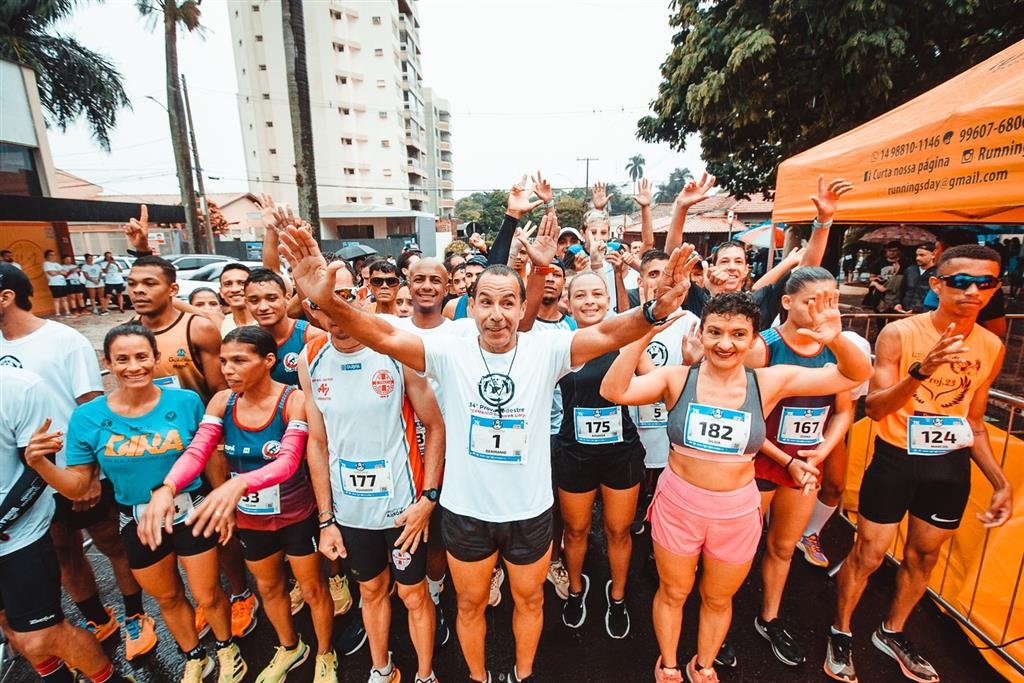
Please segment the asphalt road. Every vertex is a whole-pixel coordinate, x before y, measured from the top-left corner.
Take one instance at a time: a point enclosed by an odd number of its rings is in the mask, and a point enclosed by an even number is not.
[[[658,653],[650,619],[650,604],[657,583],[647,537],[639,537],[635,543],[628,594],[632,626],[630,636],[617,642],[604,633],[604,585],[608,577],[601,533],[595,531],[585,565],[591,580],[587,622],[578,630],[567,629],[560,621],[560,603],[550,586],[546,586],[545,625],[535,670],[542,681],[605,682],[650,681]],[[805,563],[800,555],[795,559],[782,610],[791,630],[808,651],[808,662],[798,667],[787,667],[774,658],[767,643],[752,629],[760,598],[759,572],[757,564],[735,600],[734,618],[729,638],[739,656],[738,668],[718,670],[722,682],[763,681],[822,681],[825,635],[834,611],[834,583],[822,570]],[[933,663],[945,681],[994,681],[1003,680],[982,659],[951,618],[943,616],[927,599],[918,606],[908,623],[908,633],[923,655]],[[870,644],[870,634],[882,617],[893,586],[894,568],[887,565],[874,576],[854,619],[855,641],[854,659],[861,682],[904,681],[895,664]],[[107,651],[119,666],[136,677],[139,683],[177,682],[183,665],[174,642],[158,619],[159,646],[151,653],[127,666],[123,659],[123,645],[111,637]],[[511,601],[506,584],[501,605],[488,610],[488,664],[497,681],[513,664],[513,643],[511,633]],[[250,669],[245,681],[254,681],[271,656],[276,642],[272,629],[261,613],[259,627],[240,643]],[[414,674],[415,658],[407,633],[404,607],[394,598],[392,647],[396,664],[410,683]],[[436,653],[435,670],[442,683],[465,680],[466,673],[453,629],[453,639]],[[852,535],[846,524],[835,518],[826,529],[822,543],[832,559],[841,558],[852,544]],[[340,662],[339,681],[351,683],[366,681],[371,663],[366,647]],[[698,598],[695,594],[686,605],[680,654],[684,662],[695,652]],[[121,605],[107,562],[96,550],[89,550],[105,597],[120,615]],[[20,658],[6,666],[1,683],[39,680]],[[289,677],[290,682],[310,681],[314,669],[312,657]],[[442,604],[451,625],[455,615],[454,595],[449,585],[442,595]],[[296,617],[307,642],[314,641],[307,608]],[[336,633],[345,628],[349,614],[337,618]],[[67,614],[77,616],[76,608],[65,600]],[[147,598],[147,607],[156,615],[156,606]]]

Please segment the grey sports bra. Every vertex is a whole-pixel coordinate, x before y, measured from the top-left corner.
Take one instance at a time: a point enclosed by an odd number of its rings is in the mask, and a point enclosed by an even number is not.
[[[678,400],[668,414],[668,433],[673,450],[694,458],[718,462],[751,462],[765,440],[766,430],[758,383],[754,370],[746,368],[746,394],[742,405],[737,410],[696,403],[697,383],[700,365],[690,368],[682,391]]]

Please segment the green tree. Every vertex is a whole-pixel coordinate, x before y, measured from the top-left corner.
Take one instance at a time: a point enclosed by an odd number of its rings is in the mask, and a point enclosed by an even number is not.
[[[678,194],[693,177],[689,169],[683,168],[677,168],[670,173],[669,179],[665,182],[657,185],[654,196],[655,203],[669,203],[673,202]]]
[[[471,196],[467,196],[456,201],[454,209],[454,215],[459,222],[480,222],[482,215],[482,208],[478,201]]]
[[[570,193],[565,193],[555,197],[555,211],[561,228],[572,227],[579,229],[582,223],[582,219],[587,207],[584,200],[575,196]]]
[[[313,236],[319,240],[321,236],[319,213],[309,89],[309,83],[306,56],[303,0],[282,0],[281,4],[286,77],[288,90],[290,115],[295,163],[295,181],[297,189],[300,215],[310,223]]]
[[[124,90],[121,74],[103,55],[88,49],[71,36],[58,32],[55,26],[70,16],[79,4],[79,0],[3,0],[0,4],[0,57],[29,67],[35,70],[40,101],[49,122],[63,131],[72,122],[84,114],[94,139],[107,152],[110,148],[110,133],[115,128],[118,109],[131,106]]]
[[[788,0],[734,0],[673,0],[670,24],[676,29],[671,51],[662,67],[663,81],[651,106],[653,114],[638,121],[638,137],[649,142],[663,141],[683,150],[688,134],[700,133],[703,159],[720,184],[735,194],[772,191],[779,162],[877,116],[939,84],[1024,37],[1022,0],[922,0],[915,2]]]
[[[639,181],[643,176],[645,161],[644,157],[641,155],[636,155],[631,157],[625,168],[631,179],[635,183]]]
[[[205,242],[200,221],[193,181],[193,167],[187,140],[185,121],[186,117],[181,90],[178,64],[177,39],[179,27],[190,33],[201,31],[199,0],[185,0],[179,4],[176,0],[136,0],[136,7],[152,29],[162,25],[164,33],[165,64],[168,122],[187,228],[193,250],[198,251]]]

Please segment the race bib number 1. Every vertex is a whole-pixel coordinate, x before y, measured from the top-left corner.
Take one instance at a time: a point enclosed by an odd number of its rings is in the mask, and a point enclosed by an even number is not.
[[[822,434],[829,410],[828,406],[816,407],[784,407],[780,416],[777,440],[781,444],[800,445],[814,445],[822,442]]]
[[[617,406],[603,408],[574,408],[574,416],[576,441],[581,444],[609,444],[622,442],[622,422],[621,409]]]
[[[751,415],[747,412],[721,408],[691,402],[688,408],[685,421],[684,438],[684,446],[708,452],[740,455],[744,454],[749,437]]]
[[[929,416],[914,415],[908,417],[907,432],[908,453],[912,455],[929,456],[942,454],[971,446],[974,442],[974,436],[969,424],[964,417]]]
[[[339,460],[341,478],[343,493],[348,496],[364,498],[392,498],[392,478],[390,462],[386,460],[362,461],[356,461]]]
[[[469,454],[473,457],[505,464],[526,464],[526,443],[525,420],[519,420],[486,418],[471,414],[469,441]]]

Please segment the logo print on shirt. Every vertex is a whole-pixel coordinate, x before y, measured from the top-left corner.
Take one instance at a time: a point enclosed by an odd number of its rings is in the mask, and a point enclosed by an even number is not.
[[[668,351],[666,346],[660,341],[653,341],[646,347],[646,352],[650,357],[655,366],[662,367],[666,365],[668,361]]]
[[[410,554],[401,550],[401,549],[396,548],[392,550],[392,561],[395,567],[399,571],[404,571],[411,563],[412,558]]]
[[[490,373],[482,377],[478,384],[478,392],[482,399],[489,405],[496,407],[500,407],[509,402],[514,395],[515,391],[515,385],[512,379],[507,375],[496,373]]]
[[[186,352],[184,348],[179,348],[176,354],[179,358],[183,358],[186,356]]]
[[[316,393],[320,396],[325,398],[329,396],[329,384],[326,382],[322,382],[317,385]]]
[[[293,352],[285,354],[282,362],[285,369],[293,372],[297,370],[298,366],[298,354]]]
[[[165,418],[168,422],[172,422],[176,420],[177,416],[176,412],[172,411],[169,412],[165,414]]]
[[[160,455],[174,451],[180,452],[184,450],[184,446],[178,430],[172,429],[165,435],[157,433],[141,434],[129,436],[117,434],[113,434],[109,437],[104,450],[104,456],[109,457],[121,456],[130,457],[136,457],[148,455]]]
[[[17,357],[10,355],[6,355],[0,358],[0,366],[7,367],[19,368],[23,368],[21,361]]]
[[[371,386],[374,392],[382,398],[388,397],[393,391],[395,387],[395,380],[391,373],[386,370],[379,370],[373,376],[371,380]]]
[[[272,440],[264,443],[262,450],[262,455],[264,459],[271,460],[276,458],[280,455],[281,449],[281,442],[276,440]]]

